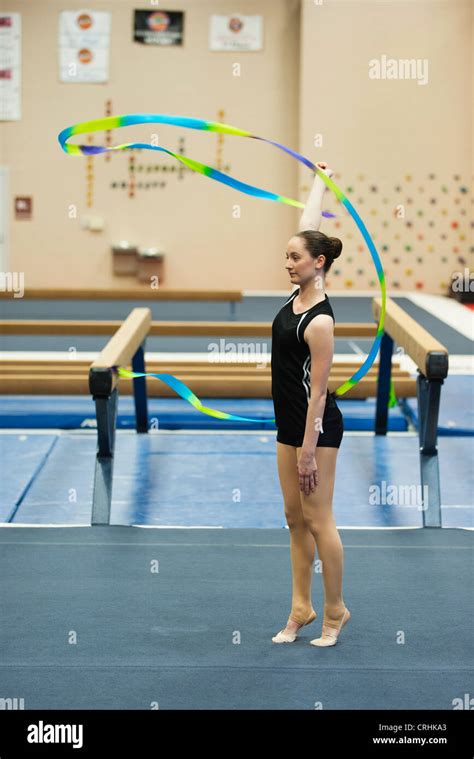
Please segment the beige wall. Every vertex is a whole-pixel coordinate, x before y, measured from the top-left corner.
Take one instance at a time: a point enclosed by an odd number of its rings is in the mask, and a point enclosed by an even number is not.
[[[86,212],[86,160],[64,154],[57,143],[57,132],[71,124],[105,116],[105,100],[111,97],[114,114],[139,113],[177,113],[216,121],[219,108],[225,111],[224,121],[292,146],[297,144],[299,3],[273,0],[238,3],[241,12],[264,14],[264,52],[241,55],[208,51],[208,16],[213,12],[233,12],[236,2],[172,1],[160,4],[161,8],[185,10],[185,43],[182,48],[168,49],[132,43],[132,10],[147,7],[132,0],[82,3],[51,0],[11,1],[8,10],[23,12],[23,119],[19,122],[2,125],[5,159],[12,169],[11,194],[33,194],[34,221],[12,222],[11,268],[25,271],[29,286],[119,286],[136,283],[135,278],[112,276],[109,243],[124,237],[143,245],[160,245],[167,254],[166,286],[178,288],[280,287],[286,285],[281,254],[297,218],[295,209],[266,201],[258,201],[197,174],[188,174],[179,182],[176,175],[166,175],[167,188],[140,191],[130,200],[124,191],[110,189],[111,180],[127,178],[127,153],[114,153],[109,164],[102,155],[94,159],[95,190],[93,212],[105,217],[106,227],[102,234],[81,230],[79,220],[68,220],[67,205],[76,203],[81,214]],[[59,10],[86,8],[112,11],[110,82],[103,84],[66,84],[58,82],[57,47]],[[286,195],[296,190],[297,163],[275,149],[253,140],[225,137],[223,158],[237,178]],[[177,152],[179,136],[185,135],[185,154],[210,165],[215,164],[217,135],[159,125],[160,143]],[[151,141],[149,127],[127,127],[112,133],[115,145],[128,141]],[[135,159],[145,164],[179,165],[170,156],[145,150]],[[232,63],[241,62],[241,78],[232,76]],[[241,205],[241,219],[233,218],[233,205]]]
[[[110,186],[113,180],[127,180],[128,153],[94,158],[94,204],[86,208],[86,159],[64,155],[57,142],[58,131],[71,124],[105,116],[105,100],[112,99],[113,113],[173,113],[226,122],[295,148],[315,161],[326,158],[337,173],[335,179],[362,216],[383,261],[388,287],[441,292],[469,253],[471,193],[462,194],[460,187],[471,189],[472,157],[472,4],[468,2],[355,2],[278,0],[161,2],[160,8],[185,10],[185,43],[182,48],[166,49],[132,43],[132,10],[147,7],[130,0],[82,3],[57,0],[12,0],[3,8],[23,14],[22,121],[1,124],[2,162],[10,168],[11,213],[10,271],[25,271],[26,286],[117,287],[136,284],[135,278],[112,275],[110,243],[125,238],[166,251],[166,287],[200,288],[291,289],[284,268],[284,251],[300,213],[289,206],[251,198],[197,174],[152,174],[167,183],[164,189],[138,190],[134,198]],[[63,84],[58,81],[57,44],[59,11],[84,8],[113,11],[108,84]],[[223,160],[238,179],[305,201],[312,173],[275,148],[257,141],[225,136]],[[324,205],[341,215],[337,221],[324,220],[321,230],[341,236],[345,250],[327,285],[335,289],[378,289],[371,259],[352,220],[327,191]],[[210,13],[261,13],[264,18],[264,51],[256,53],[217,53],[208,51],[208,26]],[[185,136],[185,155],[216,166],[217,135],[160,126],[152,129],[142,126],[113,131],[113,143],[150,140],[151,133],[158,131],[161,143],[176,152],[179,137]],[[429,59],[429,83],[422,87],[414,81],[375,81],[368,78],[368,60],[383,56]],[[12,208],[14,195],[33,195],[34,220],[14,221]],[[96,234],[81,228],[80,215],[92,213],[105,217],[105,231]],[[145,165],[179,165],[162,153],[143,151],[134,160]],[[404,203],[406,219],[394,219],[394,208]],[[69,204],[77,204],[79,219],[68,219]],[[323,148],[313,147],[316,133],[323,135]],[[241,63],[241,77],[232,76],[233,63]],[[236,203],[241,207],[241,219],[232,216]],[[93,141],[103,143],[101,133]]]
[[[323,146],[316,152],[330,161],[337,173],[335,180],[360,214],[373,239],[380,256],[389,288],[437,293],[446,291],[453,272],[473,265],[472,236],[473,111],[471,99],[473,71],[473,6],[471,0],[363,1],[324,2],[321,6],[310,0],[303,0],[300,142],[301,153],[311,156],[315,134],[322,134]],[[333,289],[370,289],[377,286],[374,266],[360,234],[346,210],[337,204],[340,221],[325,221],[321,231],[340,235],[344,245],[343,254],[331,272]],[[387,58],[428,60],[428,81],[424,86],[411,79],[369,79],[369,60]],[[306,187],[307,173],[300,172],[300,191]],[[393,215],[399,205],[404,206],[405,218]]]

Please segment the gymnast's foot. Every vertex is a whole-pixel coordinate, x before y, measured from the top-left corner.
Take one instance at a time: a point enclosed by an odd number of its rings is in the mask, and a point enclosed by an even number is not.
[[[290,643],[296,640],[299,629],[305,625],[309,624],[316,619],[317,613],[312,609],[305,622],[298,622],[290,616],[287,623],[286,627],[280,631],[277,635],[272,638],[272,641],[276,643]]]
[[[351,614],[344,604],[336,608],[329,608],[325,606],[321,637],[311,640],[310,644],[315,646],[322,647],[332,646],[336,644],[338,639],[339,634],[342,628],[350,618]]]

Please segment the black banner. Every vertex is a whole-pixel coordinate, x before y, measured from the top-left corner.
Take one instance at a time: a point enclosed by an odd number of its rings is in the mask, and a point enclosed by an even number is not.
[[[274,747],[276,752],[288,743],[291,750],[322,756],[322,752],[329,751],[328,757],[339,755],[368,757],[455,757],[459,759],[473,759],[472,714],[469,708],[458,710],[402,710],[398,711],[378,710],[228,710],[99,710],[95,711],[53,710],[0,710],[0,759],[17,759],[25,757],[110,756],[128,755],[134,758],[155,756],[167,747],[176,750],[219,747],[220,751],[255,748],[261,738],[267,755]],[[254,728],[251,736],[247,730]]]
[[[182,45],[183,41],[184,23],[184,12],[180,11],[172,12],[159,10],[155,11],[141,10],[134,10],[134,41],[144,44],[163,45]]]

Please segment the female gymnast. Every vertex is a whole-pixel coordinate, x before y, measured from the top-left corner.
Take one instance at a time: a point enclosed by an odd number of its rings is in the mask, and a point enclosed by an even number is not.
[[[317,615],[312,606],[311,587],[316,545],[322,566],[324,590],[324,614],[321,637],[309,641],[313,646],[334,646],[341,629],[351,616],[342,598],[343,548],[332,512],[332,503],[337,454],[343,435],[343,417],[334,397],[327,387],[334,349],[334,315],[325,289],[325,274],[342,251],[342,241],[318,231],[322,217],[321,210],[326,184],[316,175],[297,233],[287,243],[286,266],[292,283],[299,285],[277,314],[272,325],[272,349],[271,353],[272,393],[277,431],[277,455],[278,473],[284,501],[285,516],[290,532],[290,549],[292,568],[292,607],[286,626],[271,640],[276,643],[290,643],[296,640],[299,628],[314,621]],[[333,173],[325,161],[317,166],[329,176]]]

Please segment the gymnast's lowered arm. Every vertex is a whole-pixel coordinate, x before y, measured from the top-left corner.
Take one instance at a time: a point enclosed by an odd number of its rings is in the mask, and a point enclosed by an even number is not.
[[[318,231],[319,229],[322,217],[322,203],[324,192],[326,189],[326,185],[316,172],[314,178],[313,185],[307,202],[302,214],[299,224],[298,232],[309,230]],[[326,162],[318,162],[316,165],[330,177],[333,173]]]

